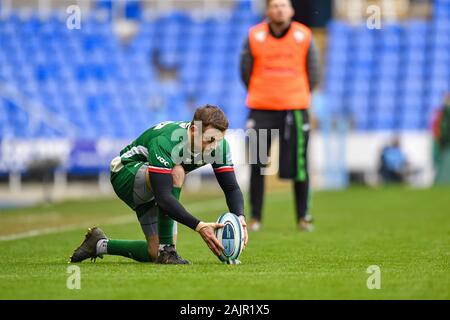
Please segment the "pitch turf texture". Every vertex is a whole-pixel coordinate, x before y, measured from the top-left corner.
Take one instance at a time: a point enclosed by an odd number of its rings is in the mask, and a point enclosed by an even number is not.
[[[175,266],[138,263],[121,257],[108,256],[94,263],[86,261],[80,264],[81,276],[81,290],[70,290],[66,288],[68,258],[72,251],[81,241],[88,226],[98,223],[111,238],[141,239],[141,230],[132,213],[121,202],[114,199],[70,202],[33,208],[1,211],[0,219],[0,299],[7,299],[417,299],[450,299],[450,188],[435,188],[427,190],[410,190],[406,186],[376,190],[353,188],[345,191],[315,192],[312,201],[316,230],[311,233],[300,233],[295,229],[292,197],[288,190],[270,193],[266,199],[264,228],[258,233],[250,233],[250,244],[241,257],[243,264],[235,266],[223,265],[211,253],[198,235],[184,227],[179,228],[178,252],[194,264],[187,266]],[[223,197],[218,194],[205,196],[182,195],[185,205],[205,221],[213,221],[226,209]],[[368,290],[366,282],[369,275],[366,271],[369,265],[379,265],[381,272],[381,289]],[[22,238],[14,240],[5,240],[5,236],[21,234],[32,231]]]

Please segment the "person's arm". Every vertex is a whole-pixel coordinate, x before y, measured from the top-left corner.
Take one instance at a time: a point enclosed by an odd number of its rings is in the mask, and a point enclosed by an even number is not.
[[[315,42],[313,37],[311,37],[311,40],[310,45],[308,49],[307,56],[307,68],[308,78],[310,90],[311,92],[316,88],[320,81],[320,56],[318,48]]]
[[[163,136],[159,136],[150,142],[147,148],[148,152],[148,164],[149,162],[148,173],[151,187],[157,203],[162,210],[166,212],[173,219],[189,227],[194,230],[200,221],[187,212],[179,202],[172,194],[173,182],[172,171],[175,165],[171,155],[173,147],[170,141]]]
[[[223,139],[213,152],[214,158],[221,161],[215,161],[211,163],[213,169],[217,180],[225,195],[227,204],[230,212],[238,216],[244,216],[244,202],[242,193],[236,179],[232,158],[230,145],[226,139]]]
[[[242,193],[238,184],[236,178],[234,171],[223,169],[222,171],[220,168],[215,170],[215,175],[218,182],[220,186],[224,193],[229,211],[234,214],[238,216],[244,216],[244,201]]]
[[[213,253],[219,256],[223,250],[223,246],[218,241],[214,234],[214,229],[224,226],[217,223],[205,223],[190,214],[172,194],[173,183],[172,170],[176,166],[171,156],[173,147],[169,140],[163,136],[159,136],[150,142],[147,148],[148,152],[148,164],[149,162],[148,174],[151,188],[155,197],[157,204],[164,214],[198,232]]]
[[[172,194],[173,181],[171,173],[158,173],[149,171],[149,178],[151,186],[156,202],[161,210],[171,218],[181,223],[198,232],[201,236],[212,252],[218,256],[222,254],[223,247],[214,235],[214,229],[222,227],[224,226],[222,224],[214,223],[204,223],[189,213]]]
[[[245,217],[244,212],[244,201],[242,193],[238,184],[236,178],[233,168],[221,167],[223,168],[217,168],[214,170],[216,178],[225,195],[228,208],[230,212],[238,216],[243,228],[244,233],[243,237],[244,241],[244,250],[248,243],[248,237],[247,226]]]
[[[225,138],[220,145],[214,152],[218,152],[214,155],[221,155],[221,159],[220,163],[213,162],[212,165],[217,180],[225,195],[228,208],[230,212],[238,216],[243,228],[244,234],[244,249],[248,242],[248,237],[246,221],[244,213],[244,203],[243,196],[235,176],[230,147]]]
[[[185,225],[194,230],[200,222],[200,220],[190,214],[172,194],[173,182],[172,175],[164,173],[149,172],[149,178],[152,190],[156,201],[158,205],[168,216],[177,221]]]
[[[251,51],[249,43],[249,39],[247,38],[245,42],[241,51],[240,70],[241,74],[241,78],[246,88],[248,88],[253,67],[253,56],[251,55]]]

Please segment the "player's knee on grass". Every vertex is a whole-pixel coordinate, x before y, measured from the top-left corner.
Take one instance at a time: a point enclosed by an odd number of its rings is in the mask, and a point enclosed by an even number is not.
[[[180,165],[178,165],[173,168],[172,173],[173,183],[174,187],[176,187],[181,188],[184,182],[185,176],[185,172],[182,166]]]
[[[147,241],[147,247],[149,256],[152,262],[156,261],[158,250],[159,243],[158,230],[158,211],[157,207],[154,202],[150,202],[144,204],[137,207],[136,211],[140,225],[145,236]]]

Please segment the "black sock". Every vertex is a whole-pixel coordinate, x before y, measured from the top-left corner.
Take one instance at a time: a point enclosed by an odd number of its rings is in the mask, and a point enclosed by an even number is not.
[[[264,193],[264,177],[265,176],[261,175],[260,166],[255,164],[251,164],[250,191],[251,216],[255,220],[261,221],[262,213],[262,209]]]
[[[295,181],[294,184],[294,188],[296,207],[297,221],[300,219],[305,218],[307,214],[308,209],[309,195],[309,180],[307,177],[305,181]]]

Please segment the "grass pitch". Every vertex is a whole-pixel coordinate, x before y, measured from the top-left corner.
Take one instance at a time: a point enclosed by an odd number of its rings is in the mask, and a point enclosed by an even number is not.
[[[83,238],[86,228],[94,224],[100,225],[110,238],[141,239],[142,234],[134,214],[118,200],[105,200],[61,203],[50,206],[4,211],[0,212],[0,299],[450,299],[450,188],[435,188],[427,190],[412,190],[405,187],[393,187],[379,190],[354,188],[344,191],[314,193],[312,199],[312,212],[316,220],[314,233],[301,233],[296,230],[291,191],[269,193],[266,198],[263,230],[250,234],[249,246],[241,256],[242,265],[223,265],[208,249],[198,234],[179,225],[178,251],[185,258],[191,260],[193,264],[188,266],[170,266],[138,263],[121,257],[107,256],[95,263],[85,262],[79,264],[81,272],[81,290],[67,290],[67,258]],[[214,221],[227,209],[222,195],[217,194],[204,196],[182,195],[182,202],[195,214],[206,221]],[[378,265],[381,271],[381,289],[369,290],[366,285],[369,274],[365,272],[370,265]]]

